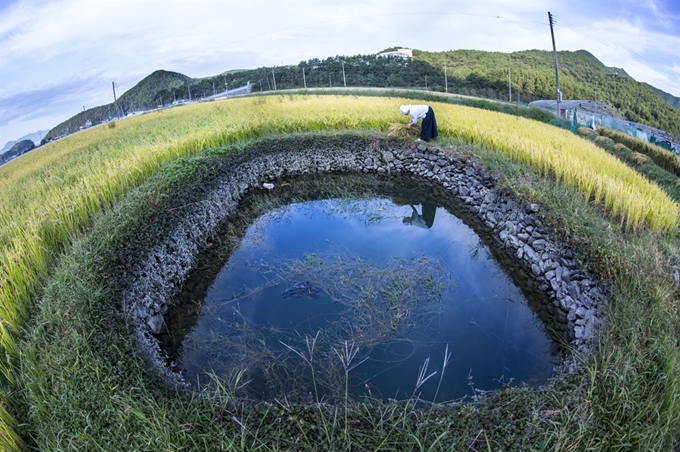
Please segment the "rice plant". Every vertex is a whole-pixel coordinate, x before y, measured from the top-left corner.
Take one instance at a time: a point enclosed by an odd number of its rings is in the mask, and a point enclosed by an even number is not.
[[[0,342],[5,359],[0,363],[0,372],[9,383],[18,380],[12,361],[17,355],[15,339],[48,270],[55,257],[70,244],[72,237],[88,227],[92,218],[115,203],[120,196],[139,184],[163,165],[179,157],[193,155],[205,149],[273,134],[359,129],[386,132],[391,124],[403,122],[397,106],[410,101],[402,98],[300,95],[253,97],[189,105],[151,113],[117,121],[115,127],[95,127],[44,146],[0,167]],[[440,133],[507,154],[514,160],[528,164],[560,182],[578,188],[587,199],[602,205],[628,227],[635,228],[645,225],[660,231],[671,231],[677,228],[678,206],[656,186],[603,151],[565,131],[537,122],[504,114],[455,105],[431,103],[438,117]],[[7,450],[14,448],[8,421],[0,427],[0,441]]]

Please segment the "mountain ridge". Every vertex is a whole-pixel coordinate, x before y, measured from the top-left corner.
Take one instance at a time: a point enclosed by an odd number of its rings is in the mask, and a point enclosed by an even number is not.
[[[413,88],[471,95],[480,97],[507,100],[509,95],[508,78],[510,74],[513,99],[525,102],[541,99],[554,99],[555,93],[553,53],[548,51],[526,50],[509,53],[464,49],[436,52],[413,49],[413,58],[385,57],[374,55],[335,56],[322,60],[315,58],[292,65],[223,72],[214,76],[195,79],[179,73],[161,70],[155,71],[120,96],[116,105],[108,104],[81,112],[50,130],[46,138],[51,139],[77,130],[90,124],[96,124],[130,112],[148,109],[178,101],[202,99],[224,90],[253,82],[255,92],[291,88],[337,86],[363,86]],[[645,124],[680,135],[680,111],[674,108],[654,87],[635,81],[624,69],[607,67],[592,54],[585,50],[558,52],[561,87],[564,99],[592,99],[604,101],[620,112],[626,119]]]
[[[0,154],[7,152],[17,143],[25,140],[29,140],[33,141],[36,146],[39,145],[43,137],[45,137],[49,130],[40,130],[35,132],[34,132],[21,137],[15,140],[8,141],[0,150]]]

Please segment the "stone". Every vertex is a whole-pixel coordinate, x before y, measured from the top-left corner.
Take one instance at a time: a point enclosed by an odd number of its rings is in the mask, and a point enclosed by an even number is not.
[[[593,305],[593,301],[591,297],[586,294],[583,294],[580,298],[581,304],[586,308],[590,309]]]
[[[564,267],[562,272],[561,277],[562,281],[569,283],[570,279],[571,272],[570,272],[569,268]]]
[[[535,203],[526,203],[523,205],[523,209],[525,213],[529,214],[539,212],[540,208],[539,204]]]
[[[153,334],[158,335],[162,331],[164,324],[164,320],[162,315],[158,314],[149,316],[146,320],[146,323],[149,329]]]
[[[545,248],[546,242],[544,239],[537,239],[532,243],[532,247],[533,247],[535,251],[541,251]]]
[[[577,318],[576,313],[576,309],[574,308],[575,309],[570,309],[568,314],[567,317],[568,321],[571,322],[575,322],[575,321]]]
[[[558,281],[557,278],[552,278],[554,279],[550,279],[549,282],[553,290],[553,291],[557,292],[561,290],[561,286]]]
[[[383,154],[383,160],[388,163],[393,161],[394,159],[394,155],[389,151],[385,151]]]
[[[576,340],[577,339],[582,339],[586,337],[585,332],[585,327],[581,325],[578,325],[574,327],[574,332]]]
[[[531,246],[527,244],[527,245],[524,246],[524,256],[527,261],[532,262],[536,262],[538,261],[537,256],[535,252]]]
[[[566,324],[567,322],[567,314],[561,310],[559,308],[555,313],[555,317],[556,321],[562,324]]]
[[[562,310],[566,312],[570,312],[571,308],[571,306],[575,303],[573,299],[569,296],[565,296],[560,299],[560,306]]]
[[[567,288],[567,292],[572,299],[576,299],[577,300],[581,298],[581,294],[580,292],[579,285],[575,282],[573,281],[568,284]]]

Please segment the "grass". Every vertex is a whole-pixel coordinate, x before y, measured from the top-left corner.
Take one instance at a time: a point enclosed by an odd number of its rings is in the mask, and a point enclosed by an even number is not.
[[[612,134],[610,138],[601,136],[598,134],[606,129],[600,128],[597,132],[587,128],[581,128],[576,131],[581,136],[592,141],[597,145],[603,148],[637,171],[649,180],[655,183],[668,194],[668,196],[676,202],[680,202],[680,180],[676,174],[657,164],[655,159],[644,153],[634,151],[621,142],[614,141],[623,137],[625,142],[639,139],[623,134]],[[637,147],[641,150],[645,147]]]
[[[22,347],[22,391],[13,397],[28,415],[20,432],[41,450],[189,450],[201,449],[236,450],[423,450],[622,450],[634,447],[644,450],[668,450],[678,430],[680,376],[676,335],[677,307],[667,272],[669,250],[677,249],[677,238],[649,230],[621,231],[572,188],[545,179],[532,169],[491,151],[451,142],[447,152],[463,153],[484,162],[503,174],[503,185],[525,200],[541,200],[549,213],[545,220],[557,226],[576,247],[579,257],[594,256],[591,266],[600,265],[603,276],[614,282],[615,295],[597,355],[582,358],[582,367],[573,374],[563,374],[550,384],[536,390],[518,387],[505,389],[485,399],[464,405],[436,406],[429,411],[418,410],[415,399],[397,404],[370,399],[354,404],[294,403],[280,398],[267,403],[251,403],[233,396],[238,383],[218,387],[210,399],[160,386],[131,345],[129,328],[115,301],[126,278],[124,269],[147,243],[150,234],[161,234],[173,208],[198,199],[221,163],[228,168],[225,157],[244,151],[236,147],[174,162],[117,204],[114,210],[96,222],[93,231],[74,243],[73,251],[61,258]],[[344,143],[352,139],[339,137],[308,142],[313,147]],[[276,138],[253,145],[258,153],[286,142]],[[359,361],[345,360],[349,368]],[[302,141],[293,137],[290,144]]]
[[[43,450],[185,449],[210,444],[216,448],[273,450],[291,446],[290,437],[305,438],[296,422],[282,423],[279,408],[230,405],[219,413],[210,402],[158,387],[130,344],[128,328],[109,281],[122,283],[127,267],[166,230],[172,219],[162,213],[187,203],[220,170],[224,156],[241,153],[250,140],[267,135],[340,130],[385,130],[402,119],[396,109],[403,99],[299,95],[252,98],[187,106],[118,121],[115,128],[97,127],[43,147],[0,168],[0,224],[1,332],[5,359],[1,368],[5,378],[0,442],[7,451],[21,448],[17,433]],[[675,291],[667,275],[676,249],[677,206],[656,187],[595,147],[548,126],[520,118],[453,105],[435,104],[441,135],[438,143],[461,149],[503,174],[506,186],[523,199],[539,201],[549,207],[551,221],[575,247],[584,260],[616,285],[610,321],[597,355],[584,363],[584,372],[537,392],[515,389],[500,392],[487,404],[458,407],[437,417],[436,425],[422,421],[420,414],[387,406],[360,407],[348,415],[347,425],[363,426],[348,434],[336,435],[337,411],[327,407],[300,408],[327,444],[340,449],[351,435],[353,445],[372,447],[477,447],[516,444],[507,449],[612,445],[623,449],[631,438],[652,450],[668,446],[678,429],[678,380]],[[105,210],[111,212],[97,221],[93,231],[80,239],[95,217]],[[455,424],[458,436],[447,434],[432,442]],[[203,149],[231,144],[226,150],[204,152]],[[158,171],[158,175],[138,190],[132,190]],[[54,259],[72,248],[54,269]],[[521,439],[527,428],[536,435]]]
[[[661,147],[638,138],[634,137],[622,132],[616,131],[601,126],[596,129],[601,135],[609,138],[616,142],[624,145],[633,151],[646,155],[650,158],[660,167],[680,177],[680,156]]]

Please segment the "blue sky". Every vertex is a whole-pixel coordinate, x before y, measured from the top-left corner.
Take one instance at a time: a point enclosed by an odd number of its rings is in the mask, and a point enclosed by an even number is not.
[[[205,77],[229,70],[298,63],[303,60],[340,55],[371,54],[395,45],[430,51],[469,49],[507,52],[531,49],[552,50],[547,15],[549,10],[555,18],[555,37],[558,50],[588,50],[606,65],[624,68],[630,75],[680,97],[680,2],[676,0],[513,0],[419,0],[348,0],[191,0],[0,0],[0,145],[32,132],[51,128],[82,110],[112,101],[111,81],[117,82],[119,95],[156,69],[180,72],[191,77]]]

